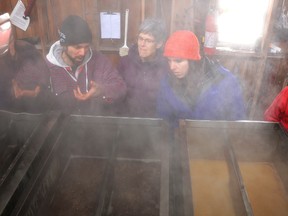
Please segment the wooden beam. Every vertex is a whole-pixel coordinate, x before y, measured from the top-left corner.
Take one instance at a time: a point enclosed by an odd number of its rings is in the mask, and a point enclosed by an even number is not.
[[[269,9],[267,14],[268,14],[266,21],[267,24],[266,24],[263,37],[264,39],[262,43],[263,60],[261,61],[257,71],[256,70],[255,76],[257,76],[257,78],[255,84],[255,92],[251,108],[251,112],[249,114],[249,119],[254,119],[256,111],[257,112],[258,111],[257,106],[259,100],[260,92],[261,87],[265,70],[266,66],[267,56],[268,56],[269,48],[272,36],[273,36],[273,28],[276,18],[277,7],[278,5],[279,0],[271,0],[270,3]]]

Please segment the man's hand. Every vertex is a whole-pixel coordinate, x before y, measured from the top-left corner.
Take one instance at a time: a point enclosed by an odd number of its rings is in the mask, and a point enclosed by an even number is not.
[[[81,101],[85,101],[93,97],[97,97],[99,94],[100,96],[101,90],[100,86],[93,81],[90,81],[90,87],[88,92],[86,93],[82,93],[78,85],[77,89],[73,90],[74,91],[74,95],[76,99]]]
[[[13,89],[14,95],[16,99],[19,98],[21,98],[23,95],[22,90],[18,85],[17,81],[13,79],[12,82]]]
[[[12,82],[13,90],[15,98],[18,99],[22,97],[34,97],[38,96],[38,95],[40,92],[40,86],[36,86],[34,90],[27,90],[20,88],[17,81],[13,79]]]

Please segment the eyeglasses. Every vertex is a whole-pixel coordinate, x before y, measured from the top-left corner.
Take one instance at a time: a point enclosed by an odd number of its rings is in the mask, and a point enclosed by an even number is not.
[[[140,36],[138,36],[138,42],[144,42],[145,44],[149,44],[149,45],[156,42],[155,41],[155,40],[150,39],[146,39]]]

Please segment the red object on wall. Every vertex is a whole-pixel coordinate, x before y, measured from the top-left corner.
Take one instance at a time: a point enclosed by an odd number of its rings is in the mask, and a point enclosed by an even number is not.
[[[214,10],[210,10],[206,18],[205,28],[205,32],[204,49],[204,53],[207,55],[214,55],[216,51],[217,39],[218,34],[217,33],[217,16],[215,11]]]

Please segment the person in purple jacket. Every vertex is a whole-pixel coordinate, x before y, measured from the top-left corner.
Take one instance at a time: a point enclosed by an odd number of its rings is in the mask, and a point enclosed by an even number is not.
[[[41,113],[49,110],[49,107],[45,98],[47,97],[49,79],[47,66],[41,53],[36,49],[34,45],[26,41],[17,39],[14,38],[14,30],[10,21],[10,17],[8,13],[0,15],[0,94],[0,109],[18,112]]]
[[[54,96],[54,109],[59,109],[65,113],[101,115],[107,115],[112,113],[107,112],[115,102],[122,99],[126,93],[126,85],[122,78],[107,57],[100,53],[91,49],[92,34],[87,22],[79,16],[73,15],[69,15],[63,22],[59,31],[60,39],[52,45],[46,57],[50,73],[51,85],[51,90]]]
[[[181,30],[173,33],[168,39],[165,45],[164,51],[164,55],[168,60],[170,68],[165,78],[161,81],[161,85],[157,103],[157,110],[158,116],[167,120],[175,127],[178,127],[178,119],[209,120],[242,120],[246,118],[246,113],[243,99],[241,86],[236,76],[216,62],[210,61],[206,56],[206,60],[201,60],[199,44],[198,40],[193,32],[185,30]]]
[[[119,115],[133,117],[146,117],[151,118],[156,117],[156,103],[161,79],[168,69],[169,69],[167,59],[163,57],[163,45],[166,39],[166,30],[163,21],[155,18],[146,18],[141,24],[138,31],[137,39],[137,43],[130,48],[128,55],[121,58],[119,62],[118,69],[124,80],[127,85],[127,94],[123,102],[118,108]]]

